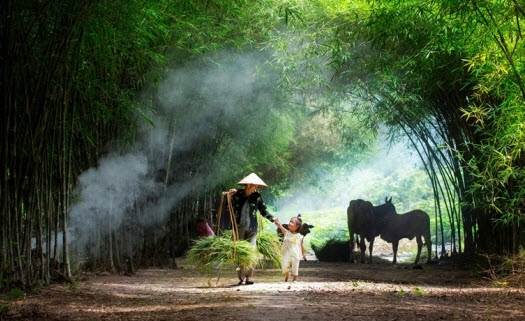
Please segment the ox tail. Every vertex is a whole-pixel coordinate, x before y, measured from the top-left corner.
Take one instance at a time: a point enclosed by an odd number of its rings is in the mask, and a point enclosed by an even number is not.
[[[424,239],[424,244],[426,245],[431,244],[431,233],[430,222],[430,218],[427,213],[423,213],[425,214],[425,218],[424,235],[423,233]]]
[[[432,248],[431,233],[430,222],[430,218],[426,212],[425,215],[426,219],[425,221],[424,240],[424,246],[426,247],[427,251],[427,263],[431,263],[432,257]]]

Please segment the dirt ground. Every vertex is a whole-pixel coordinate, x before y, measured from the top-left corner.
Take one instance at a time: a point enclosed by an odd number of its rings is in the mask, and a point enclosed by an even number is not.
[[[91,276],[85,281],[72,285],[53,285],[22,300],[9,303],[7,319],[12,320],[207,320],[440,320],[525,320],[525,289],[499,288],[467,271],[459,271],[446,266],[423,266],[423,270],[413,269],[409,265],[324,263],[314,261],[301,264],[300,281],[293,283],[284,283],[278,270],[257,271],[254,285],[232,286],[237,282],[234,273],[224,274],[217,287],[207,287],[208,278],[196,274],[189,266],[176,270],[151,269],[139,271],[135,276]]]

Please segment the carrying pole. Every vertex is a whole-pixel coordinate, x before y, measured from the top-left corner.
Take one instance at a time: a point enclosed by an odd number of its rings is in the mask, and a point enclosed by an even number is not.
[[[222,213],[224,204],[224,200],[226,197],[226,201],[229,215],[232,228],[232,235],[233,241],[237,241],[239,240],[239,236],[238,227],[235,214],[233,207],[232,200],[232,192],[222,192],[222,194],[218,212],[217,217],[217,234],[219,234],[220,227],[221,225]]]

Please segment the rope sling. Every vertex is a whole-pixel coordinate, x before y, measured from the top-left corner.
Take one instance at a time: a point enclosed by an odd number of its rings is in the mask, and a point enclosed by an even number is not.
[[[222,192],[222,194],[218,212],[217,217],[217,235],[219,234],[221,226],[222,213],[224,204],[224,200],[226,197],[227,207],[228,211],[232,228],[233,250],[233,257],[235,258],[237,257],[236,248],[236,242],[239,241],[239,234],[237,222],[235,213],[233,208],[232,201],[232,192]]]

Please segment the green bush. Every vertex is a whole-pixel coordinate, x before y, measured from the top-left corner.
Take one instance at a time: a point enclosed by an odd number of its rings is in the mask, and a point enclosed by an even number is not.
[[[9,308],[8,304],[6,304],[0,303],[0,320],[6,316],[7,316],[7,311],[8,313]]]
[[[341,240],[331,239],[324,243],[320,246],[316,246],[312,244],[312,248],[315,254],[319,261],[334,262],[345,262],[349,261],[349,249],[348,240]]]
[[[348,232],[346,228],[338,227],[337,228],[331,227],[323,227],[313,230],[310,244],[318,260],[323,261],[329,261],[333,262],[338,261],[349,261]]]
[[[317,226],[312,230],[311,236],[310,243],[312,247],[320,248],[324,246],[327,242],[331,240],[338,241],[345,241],[347,242],[349,238],[347,229],[345,223],[344,227],[337,227],[331,226],[321,227]]]
[[[10,300],[16,300],[23,299],[25,296],[25,292],[23,291],[19,288],[14,288],[10,290],[9,290],[6,295],[9,301]]]

